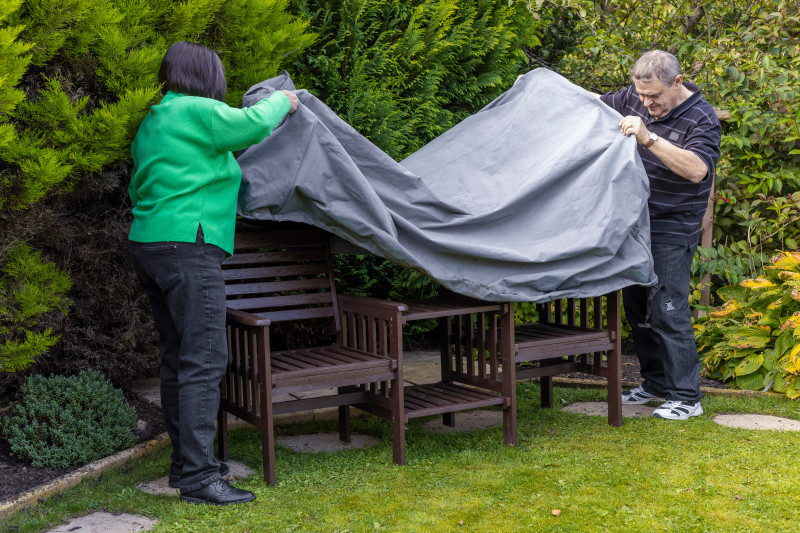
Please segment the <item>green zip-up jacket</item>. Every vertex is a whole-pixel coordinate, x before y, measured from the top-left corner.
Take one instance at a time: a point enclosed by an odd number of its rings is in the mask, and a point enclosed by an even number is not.
[[[254,105],[242,110],[212,99],[185,95],[169,91],[158,104],[153,106],[140,125],[131,147],[134,166],[129,191],[134,219],[129,234],[130,241],[149,243],[169,241],[196,242],[198,225],[202,225],[205,242],[215,245],[232,255],[238,193],[242,172],[232,153],[257,143],[267,137],[289,111],[291,106],[287,97],[279,91]]]

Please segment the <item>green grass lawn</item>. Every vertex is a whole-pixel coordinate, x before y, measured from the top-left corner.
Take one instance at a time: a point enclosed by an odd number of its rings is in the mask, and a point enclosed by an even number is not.
[[[800,419],[800,404],[779,396],[705,396],[703,416],[682,423],[649,418],[625,419],[622,429],[609,426],[605,418],[538,408],[538,385],[531,383],[519,384],[519,446],[509,448],[502,443],[502,427],[463,433],[434,434],[421,429],[421,420],[413,420],[407,434],[407,465],[399,467],[392,463],[389,424],[372,418],[354,420],[354,430],[383,437],[378,447],[327,454],[296,453],[279,447],[277,454],[279,486],[266,488],[261,477],[261,456],[258,432],[248,428],[231,432],[231,456],[257,470],[256,474],[235,484],[257,493],[255,503],[226,507],[199,506],[182,503],[176,497],[154,496],[138,491],[136,484],[165,475],[168,463],[167,447],[101,477],[83,483],[28,510],[21,511],[0,522],[0,531],[43,531],[81,515],[100,510],[143,514],[160,521],[155,531],[350,532],[394,531],[413,532],[532,532],[537,531],[602,532],[795,532],[800,531],[800,432],[740,430],[714,424],[712,417],[724,413],[760,413]],[[605,391],[556,388],[556,404],[605,400]],[[279,428],[279,432],[334,430],[334,423]]]

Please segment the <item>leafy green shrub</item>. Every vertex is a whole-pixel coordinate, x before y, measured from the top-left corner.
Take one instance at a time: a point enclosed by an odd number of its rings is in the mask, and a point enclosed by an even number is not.
[[[800,86],[800,35],[797,30],[800,19],[796,0],[760,0],[746,3],[717,0],[682,2],[650,2],[646,10],[638,0],[526,0],[528,7],[559,32],[545,32],[541,46],[527,51],[537,63],[550,66],[578,84],[598,92],[616,90],[629,84],[629,72],[636,58],[651,48],[673,51],[682,63],[687,78],[700,86],[707,100],[730,117],[723,121],[722,152],[716,173],[714,215],[714,247],[697,248],[701,259],[693,264],[693,275],[697,281],[710,271],[716,284],[732,284],[761,274],[767,258],[780,250],[796,250],[800,237],[798,197],[800,193]]]
[[[800,398],[800,252],[781,252],[770,260],[762,277],[742,281],[737,285],[722,287],[717,292],[725,303],[696,321],[694,329],[705,372],[711,378],[730,381],[740,389],[753,390],[771,390],[785,394],[790,398]]]
[[[30,460],[33,466],[62,468],[85,463],[104,457],[134,444],[136,439],[133,433],[137,421],[135,409],[125,403],[121,391],[115,388],[104,376],[94,371],[83,371],[77,377],[53,376],[46,378],[40,375],[32,376],[25,382],[20,391],[20,402],[12,409],[12,415],[5,419],[1,429],[8,439],[12,451],[21,457]]]
[[[65,295],[71,289],[71,283],[67,274],[59,269],[52,263],[42,261],[40,253],[33,251],[26,243],[17,243],[5,255],[5,260],[0,271],[2,275],[0,279],[0,373],[20,371],[30,366],[38,356],[57,342],[59,337],[54,334],[52,327],[42,327],[41,323],[47,318],[66,315],[70,302]]]

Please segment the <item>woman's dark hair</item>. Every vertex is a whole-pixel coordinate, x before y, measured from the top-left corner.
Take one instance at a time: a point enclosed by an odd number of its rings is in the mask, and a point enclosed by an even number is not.
[[[224,101],[227,90],[227,86],[224,67],[218,55],[211,49],[201,44],[181,41],[170,46],[164,56],[159,69],[159,81],[163,84],[162,92],[172,91],[194,96],[198,96],[210,98],[220,101]]]

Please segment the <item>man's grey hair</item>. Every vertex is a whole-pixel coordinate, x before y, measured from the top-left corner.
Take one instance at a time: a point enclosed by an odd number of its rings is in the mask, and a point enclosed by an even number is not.
[[[631,77],[632,81],[650,82],[655,78],[659,79],[662,83],[668,87],[672,86],[676,77],[682,73],[681,67],[676,57],[672,54],[668,52],[660,50],[651,50],[640,57],[635,64],[631,72]]]

